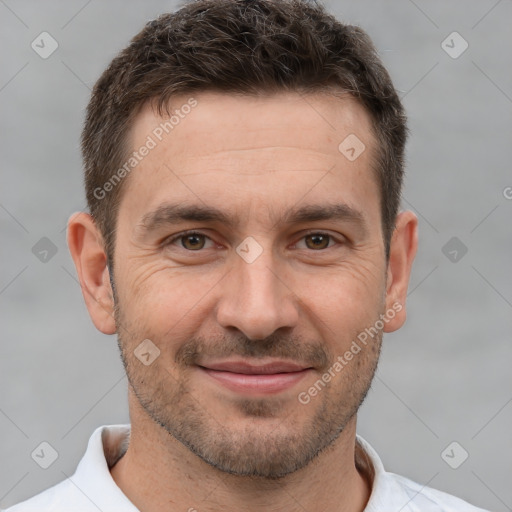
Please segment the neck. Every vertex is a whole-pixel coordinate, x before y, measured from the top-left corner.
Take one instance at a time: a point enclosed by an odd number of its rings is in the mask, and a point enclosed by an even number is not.
[[[227,474],[207,464],[139,410],[132,410],[133,401],[129,401],[132,426],[129,447],[125,454],[111,469],[112,476],[117,485],[136,507],[143,512],[162,512],[180,510],[207,512],[230,510],[245,510],[249,512],[282,511],[363,512],[370,495],[370,484],[355,463],[355,437],[356,417],[350,422],[335,442],[301,470],[276,480]]]

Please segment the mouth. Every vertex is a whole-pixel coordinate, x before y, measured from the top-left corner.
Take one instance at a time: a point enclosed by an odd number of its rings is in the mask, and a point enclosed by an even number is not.
[[[236,361],[225,361],[209,363],[198,366],[200,370],[217,383],[237,393],[256,394],[274,394],[290,389],[312,372],[314,368],[288,361],[270,361],[264,364],[256,364],[238,360]]]

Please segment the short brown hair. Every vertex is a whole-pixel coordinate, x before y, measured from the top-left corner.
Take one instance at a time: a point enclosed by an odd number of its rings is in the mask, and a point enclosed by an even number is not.
[[[159,116],[168,113],[170,96],[208,91],[258,95],[283,91],[306,93],[338,91],[351,94],[365,107],[371,118],[375,138],[378,142],[373,165],[381,191],[382,226],[387,256],[399,206],[403,178],[404,150],[408,130],[404,110],[387,71],[382,64],[368,35],[359,27],[341,23],[325,11],[323,6],[303,0],[197,0],[187,3],[174,13],[164,14],[149,22],[114,59],[95,84],[87,110],[81,145],[85,171],[86,196],[90,212],[102,234],[110,266],[113,261],[116,224],[123,182],[98,199],[98,191],[130,156],[128,137],[134,117],[148,101],[155,102]]]

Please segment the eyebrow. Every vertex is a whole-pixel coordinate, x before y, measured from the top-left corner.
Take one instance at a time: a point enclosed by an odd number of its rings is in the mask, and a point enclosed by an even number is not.
[[[217,208],[200,204],[164,203],[152,211],[145,214],[136,227],[143,233],[149,233],[163,226],[177,224],[184,221],[221,223],[232,229],[240,222],[237,218]],[[349,205],[342,203],[332,203],[334,204],[310,205],[289,209],[281,217],[271,213],[271,217],[274,221],[273,228],[276,224],[291,225],[301,223],[329,220],[350,222],[356,224],[364,234],[367,230],[367,224],[362,213]]]

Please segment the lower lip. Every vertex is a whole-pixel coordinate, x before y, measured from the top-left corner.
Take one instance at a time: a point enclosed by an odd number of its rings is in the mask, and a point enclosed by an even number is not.
[[[291,388],[304,378],[313,369],[305,369],[301,371],[285,373],[269,374],[259,374],[255,375],[249,374],[242,374],[205,368],[200,368],[206,373],[215,380],[229,389],[236,392],[255,393],[263,393],[268,394],[281,392]]]

